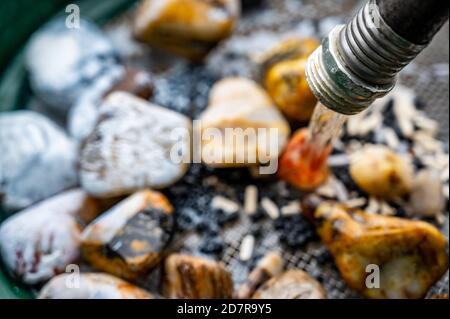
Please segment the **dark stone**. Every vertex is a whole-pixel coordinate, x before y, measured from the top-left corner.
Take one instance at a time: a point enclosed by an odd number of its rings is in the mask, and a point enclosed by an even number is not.
[[[129,219],[124,227],[107,245],[109,250],[113,251],[123,258],[131,258],[155,252],[159,252],[165,248],[169,242],[172,236],[174,228],[174,219],[172,214],[168,214],[161,210],[151,207],[140,212]],[[142,249],[137,250],[133,248],[133,243],[140,242],[145,243]]]

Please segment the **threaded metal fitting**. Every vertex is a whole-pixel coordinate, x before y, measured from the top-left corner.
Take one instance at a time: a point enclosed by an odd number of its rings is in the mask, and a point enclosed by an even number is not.
[[[356,114],[367,108],[376,99],[384,96],[392,90],[395,85],[397,74],[427,46],[413,44],[397,34],[389,27],[380,14],[379,8],[375,0],[370,0],[347,25],[340,25],[334,28],[316,51],[309,57],[306,69],[306,77],[311,89],[320,102],[329,108],[339,113],[350,115]]]

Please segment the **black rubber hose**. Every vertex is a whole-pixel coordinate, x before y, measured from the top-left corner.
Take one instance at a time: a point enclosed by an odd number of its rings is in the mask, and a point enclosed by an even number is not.
[[[377,0],[381,15],[390,27],[398,34],[411,42],[419,45],[428,44],[449,18],[449,5],[447,0]]]

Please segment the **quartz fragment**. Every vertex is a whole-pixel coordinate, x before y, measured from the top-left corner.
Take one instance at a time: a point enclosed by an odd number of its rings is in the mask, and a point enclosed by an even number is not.
[[[290,127],[286,121],[262,88],[252,81],[244,78],[227,78],[217,83],[212,89],[208,108],[200,117],[201,154],[203,162],[208,166],[217,167],[240,167],[257,166],[261,164],[266,165],[277,159],[287,142],[290,132]]]
[[[99,115],[99,120],[92,134],[88,137],[81,150],[81,184],[88,192],[98,197],[111,197],[128,194],[140,189],[148,187],[158,189],[172,185],[184,175],[189,165],[191,127],[190,120],[184,116],[159,106],[151,104],[126,92],[116,92],[109,95],[100,108]]]

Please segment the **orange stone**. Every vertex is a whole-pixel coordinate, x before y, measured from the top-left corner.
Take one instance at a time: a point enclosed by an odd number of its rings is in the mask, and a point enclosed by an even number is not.
[[[278,176],[300,190],[307,191],[312,191],[317,188],[326,181],[329,175],[329,169],[327,164],[327,160],[332,148],[331,145],[324,150],[318,151],[315,146],[315,143],[309,139],[308,128],[298,130],[293,136],[286,149],[280,158]]]

